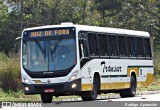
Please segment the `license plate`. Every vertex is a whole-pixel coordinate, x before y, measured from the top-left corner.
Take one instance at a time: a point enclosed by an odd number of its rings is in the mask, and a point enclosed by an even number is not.
[[[45,91],[43,92],[48,93],[54,92],[54,89],[50,88],[52,89],[45,89]]]

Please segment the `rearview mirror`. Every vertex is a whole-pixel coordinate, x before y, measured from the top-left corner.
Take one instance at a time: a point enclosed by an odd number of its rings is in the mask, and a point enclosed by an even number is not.
[[[22,37],[18,37],[15,39],[14,48],[14,52],[17,53],[18,53],[20,43],[19,45],[21,38]]]
[[[21,37],[17,37],[15,40],[15,42],[19,42],[21,39]]]
[[[16,42],[14,45],[14,53],[18,53],[18,44]]]

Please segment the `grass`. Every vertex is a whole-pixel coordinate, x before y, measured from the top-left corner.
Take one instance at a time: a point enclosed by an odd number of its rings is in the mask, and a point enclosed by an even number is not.
[[[22,86],[21,83],[21,79],[20,68],[19,57],[17,58],[11,58],[2,53],[0,53],[0,88],[1,88],[7,92],[9,92],[11,90],[16,92],[20,90],[21,90]]]
[[[40,101],[40,96],[38,95],[24,95],[23,91],[14,92],[10,91],[8,92],[4,92],[1,88],[0,93],[0,101],[24,101],[31,102],[36,101]]]

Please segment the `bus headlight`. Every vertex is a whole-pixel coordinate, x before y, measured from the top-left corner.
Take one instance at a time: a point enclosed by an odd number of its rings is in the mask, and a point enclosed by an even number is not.
[[[78,75],[78,72],[80,71],[77,70],[74,72],[73,73],[71,76],[68,81],[72,81],[76,79]]]
[[[28,79],[24,79],[24,82],[28,84],[30,83]]]
[[[74,83],[74,85],[73,83],[71,87],[73,88],[76,88],[77,85]]]
[[[31,83],[28,79],[24,78],[23,77],[22,82],[27,84],[31,84]]]

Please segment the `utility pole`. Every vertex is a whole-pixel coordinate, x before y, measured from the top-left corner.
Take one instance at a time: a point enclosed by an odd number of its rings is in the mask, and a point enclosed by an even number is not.
[[[23,0],[21,0],[21,34],[23,30]]]

